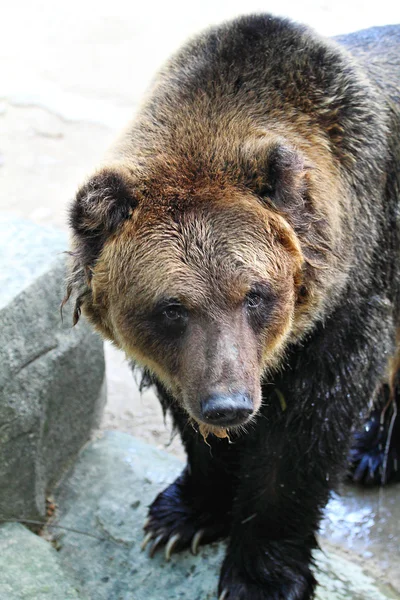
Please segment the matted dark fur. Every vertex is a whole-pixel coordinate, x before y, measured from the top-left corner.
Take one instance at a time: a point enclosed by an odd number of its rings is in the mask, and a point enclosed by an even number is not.
[[[184,46],[157,75],[137,116],[122,135],[105,164],[81,187],[71,211],[71,225],[74,235],[72,269],[67,291],[76,297],[76,320],[82,309],[94,326],[148,372],[165,409],[170,411],[188,454],[188,465],[180,478],[157,497],[150,509],[145,544],[151,542],[151,555],[165,543],[167,559],[171,552],[230,536],[218,589],[223,600],[307,600],[313,596],[316,582],[311,567],[319,521],[327,500],[344,475],[354,434],[375,405],[368,428],[358,434],[351,456],[356,479],[371,482],[398,478],[399,431],[397,413],[400,315],[399,134],[400,28],[378,28],[338,38],[341,45],[322,39],[304,27],[267,15],[244,17],[209,30]]]

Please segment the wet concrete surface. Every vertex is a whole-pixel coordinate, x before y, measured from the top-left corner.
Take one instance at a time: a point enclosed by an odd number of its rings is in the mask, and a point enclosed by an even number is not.
[[[340,496],[334,495],[327,508],[326,517],[322,523],[321,536],[331,544],[350,555],[355,556],[361,563],[365,565],[384,582],[400,593],[400,484],[381,488],[368,489],[345,485]]]

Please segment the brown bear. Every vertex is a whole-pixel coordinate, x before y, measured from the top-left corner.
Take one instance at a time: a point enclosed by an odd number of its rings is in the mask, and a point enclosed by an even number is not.
[[[340,44],[322,39],[306,28],[266,14],[240,18],[209,30],[184,46],[158,74],[137,116],[118,140],[105,164],[81,187],[72,206],[73,264],[67,292],[76,296],[75,321],[82,310],[96,328],[144,369],[181,434],[189,461],[182,475],[153,501],[145,527],[151,555],[164,544],[167,558],[172,552],[227,536],[229,540],[219,584],[220,600],[306,600],[313,596],[316,581],[311,567],[320,517],[331,492],[343,477],[354,435],[374,405],[380,414],[370,419],[375,436],[359,435],[352,457],[357,479],[396,478],[399,442],[396,406],[398,385],[400,306],[400,108],[400,27],[377,28],[340,38]]]

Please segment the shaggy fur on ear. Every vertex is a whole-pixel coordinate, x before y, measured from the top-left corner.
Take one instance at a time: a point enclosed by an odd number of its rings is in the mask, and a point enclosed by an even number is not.
[[[74,232],[82,262],[84,267],[91,267],[97,259],[106,239],[113,233],[122,222],[128,218],[137,205],[137,201],[133,194],[133,190],[127,174],[121,171],[115,171],[107,169],[96,174],[86,182],[78,192],[70,211],[70,226]]]
[[[73,320],[74,326],[79,319],[83,302],[90,294],[90,286],[92,269],[101,252],[105,242],[132,213],[138,204],[130,175],[124,168],[107,168],[95,174],[80,188],[71,207],[69,219],[74,235],[73,245],[75,249],[69,254],[72,258],[72,265],[65,298],[62,303],[62,308],[73,292],[76,297]]]
[[[265,144],[257,142],[246,144],[242,150],[240,160],[242,173],[245,174],[245,185],[269,204],[273,204],[278,210],[288,210],[302,203],[306,190],[306,174],[310,169],[301,153],[296,150],[283,140]]]
[[[306,179],[305,175],[310,166],[306,165],[303,157],[292,148],[278,144],[272,148],[269,155],[267,180],[270,191],[270,197],[272,201],[278,208],[283,207],[288,203],[297,204],[301,202],[306,191]],[[261,195],[265,195],[267,189]]]

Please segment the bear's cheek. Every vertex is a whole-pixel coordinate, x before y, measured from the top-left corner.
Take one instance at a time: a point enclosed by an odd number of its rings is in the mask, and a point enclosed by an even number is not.
[[[276,314],[274,319],[267,328],[262,331],[258,339],[259,357],[262,371],[273,369],[280,362],[282,355],[291,336],[293,327],[293,308],[291,304],[282,308],[279,314]]]
[[[179,388],[179,365],[182,352],[182,336],[174,336],[162,335],[159,328],[149,318],[142,318],[134,311],[120,312],[114,309],[112,318],[113,328],[113,341],[125,352],[127,356],[140,366],[149,369],[168,388],[177,395]]]

